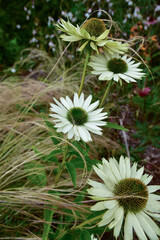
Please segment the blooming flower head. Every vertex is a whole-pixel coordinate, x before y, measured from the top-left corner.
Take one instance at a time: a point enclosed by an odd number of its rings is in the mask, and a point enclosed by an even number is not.
[[[142,97],[146,96],[150,93],[151,89],[149,87],[145,87],[147,88],[139,89],[138,92],[139,96]]]
[[[95,236],[94,238],[94,234],[91,235],[91,240],[98,240]]]
[[[102,54],[95,56],[91,56],[91,61],[88,65],[92,67],[93,69],[92,74],[99,75],[99,80],[104,80],[102,81],[108,80],[112,80],[112,79],[117,82],[122,80],[120,79],[122,79],[128,83],[131,82],[136,82],[135,78],[136,79],[140,79],[146,74],[141,71],[143,70],[137,67],[142,63],[135,63],[131,56],[129,59],[125,54],[122,58],[120,55],[116,53],[112,55],[107,55],[109,54],[105,51],[104,55]]]
[[[89,42],[91,48],[96,51],[97,51],[98,54],[98,47],[105,47],[106,51],[108,51],[108,53],[119,52],[124,52],[128,50],[128,44],[124,43],[123,45],[122,43],[117,41],[107,40],[107,39],[109,32],[104,23],[101,19],[95,18],[90,18],[81,27],[77,25],[77,27],[76,27],[69,22],[69,20],[66,22],[65,20],[61,19],[61,21],[57,26],[60,31],[65,33],[68,35],[61,35],[61,38],[65,41],[73,42],[81,40],[85,40],[85,41],[79,50],[82,51],[86,46]]]
[[[78,142],[81,138],[84,142],[93,141],[89,132],[96,133],[94,134],[102,135],[102,129],[98,126],[102,126],[106,125],[106,122],[102,120],[106,118],[107,118],[107,113],[101,113],[101,112],[103,108],[98,109],[96,110],[99,104],[99,100],[91,104],[92,96],[93,95],[89,95],[85,101],[84,98],[84,94],[82,93],[79,98],[77,93],[75,93],[74,96],[73,103],[71,100],[67,95],[66,98],[61,97],[59,102],[54,97],[54,102],[55,100],[56,104],[49,104],[51,105],[51,109],[50,110],[55,113],[49,115],[55,119],[52,121],[56,123],[55,127],[57,128],[57,132],[61,132],[65,134],[68,133],[68,139],[72,139],[74,137]]]
[[[103,159],[101,164],[94,166],[94,170],[104,183],[97,182],[92,180],[87,181],[92,187],[88,191],[92,199],[100,201],[94,205],[90,210],[97,211],[107,209],[99,223],[99,227],[102,226],[108,225],[108,228],[114,228],[114,235],[116,238],[119,236],[122,226],[124,220],[124,240],[133,240],[133,228],[137,235],[140,240],[147,240],[146,234],[150,240],[159,240],[158,236],[160,235],[160,230],[156,223],[151,219],[154,218],[160,222],[160,196],[153,193],[160,189],[160,186],[156,185],[147,186],[150,181],[151,181],[152,177],[147,174],[143,174],[144,169],[143,167],[137,170],[137,165],[135,162],[131,168],[130,164],[130,160],[127,156],[125,159],[122,155],[118,163],[115,158],[110,158],[109,161]]]

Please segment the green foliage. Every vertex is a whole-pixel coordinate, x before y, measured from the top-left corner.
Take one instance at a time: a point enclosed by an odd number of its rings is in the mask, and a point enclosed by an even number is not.
[[[13,65],[14,62],[19,59],[20,50],[21,52],[24,48],[33,47],[46,50],[52,56],[55,52],[57,42],[56,38],[51,35],[56,34],[55,22],[62,17],[66,18],[69,12],[70,20],[81,25],[86,18],[85,15],[90,8],[93,11],[100,9],[104,9],[111,14],[115,21],[117,21],[122,30],[128,34],[130,34],[131,27],[139,22],[139,18],[134,15],[135,7],[139,8],[144,20],[149,16],[153,16],[154,9],[157,3],[156,0],[144,0],[142,1],[138,0],[134,1],[132,5],[129,6],[127,2],[114,0],[109,3],[105,1],[101,3],[94,1],[75,1],[71,0],[66,2],[57,0],[51,1],[42,0],[36,1],[27,0],[19,2],[15,0],[6,0],[0,2],[1,7],[0,26],[0,58],[3,70],[7,66]],[[157,29],[152,26],[152,36],[156,33]],[[125,24],[123,22],[129,12],[130,16]],[[97,16],[96,12],[93,16]],[[106,17],[103,13],[102,15]]]
[[[105,127],[111,128],[124,131],[128,131],[129,130],[124,127],[114,123],[108,122],[107,121],[107,125]]]
[[[45,209],[44,212],[44,218],[45,222],[44,225],[44,229],[42,237],[42,240],[47,240],[48,238],[49,233],[50,229],[53,216],[54,212],[54,210],[49,209]]]
[[[91,238],[90,234],[86,229],[82,229],[81,231],[80,240],[91,240]]]
[[[74,164],[70,163],[72,162],[67,162],[66,165],[69,175],[70,174],[74,187],[76,187],[76,173]]]
[[[25,164],[25,169],[28,176],[28,180],[30,181],[30,184],[32,184],[36,186],[36,185],[42,187],[46,186],[47,180],[46,171],[45,173],[44,165],[43,165],[40,163],[36,161],[29,162]]]
[[[160,148],[160,140],[159,136],[160,132],[160,126],[153,126],[153,127],[148,125],[145,121],[145,123],[141,123],[137,121],[136,125],[137,127],[137,133],[133,135],[136,139],[137,138],[141,140],[141,146],[142,146],[149,142],[150,143],[152,143],[154,147]]]

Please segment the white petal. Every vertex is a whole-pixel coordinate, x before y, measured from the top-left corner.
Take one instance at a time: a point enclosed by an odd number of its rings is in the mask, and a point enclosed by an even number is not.
[[[113,221],[109,224],[108,228],[110,228],[110,229],[114,227],[115,227],[120,221],[122,225],[124,215],[124,211],[122,206],[121,208],[120,205],[115,213],[114,218],[115,218],[114,221]],[[118,233],[117,231],[116,234]]]
[[[113,72],[112,72],[107,71],[103,73],[99,76],[99,80],[111,80],[113,76]]]
[[[113,77],[114,81],[118,82],[119,78],[117,74],[114,74]]]
[[[74,135],[78,138],[75,138],[80,140],[80,138],[77,126],[75,125],[74,125],[73,129],[74,131]]]
[[[121,217],[121,218],[114,228],[114,236],[117,238],[119,236],[122,225],[123,221],[123,217]]]
[[[91,137],[89,137],[90,135],[90,133],[88,137],[88,133],[87,135],[85,128],[81,126],[78,126],[78,131],[80,136],[82,140],[86,142],[91,141]]]
[[[124,75],[127,73],[123,74],[118,74],[120,78],[124,80],[128,83],[129,81],[132,82],[136,82],[136,80],[135,80],[131,77],[127,75],[128,76]],[[133,76],[134,78],[134,75],[130,75]]]
[[[87,112],[93,111],[96,107],[97,109],[97,107],[99,104],[99,100],[93,103],[88,107]]]
[[[160,214],[158,213],[154,213],[149,211],[145,211],[147,214],[154,218],[158,221],[160,221]]]
[[[114,219],[114,215],[116,211],[119,207],[118,204],[117,206],[111,209],[110,209],[103,215],[102,220],[102,221],[97,225],[102,226],[106,225],[113,220],[111,219]]]
[[[142,175],[144,171],[144,167],[142,167],[136,172],[135,177],[135,178],[140,179],[141,179]]]
[[[122,180],[123,179],[125,178],[125,171],[126,173],[125,165],[125,161],[123,156],[121,156],[120,159],[119,164],[119,168]]]
[[[94,123],[86,122],[88,123],[83,124],[88,128],[94,130],[101,130],[101,128],[96,126]]]
[[[93,168],[97,175],[98,175],[104,182],[106,178],[106,174],[104,172],[94,165]]]
[[[132,220],[132,215],[129,211],[126,216],[124,228],[124,240],[133,240],[133,234],[132,225],[133,227]]]
[[[91,207],[91,210],[96,211],[104,210],[105,209],[109,209],[113,208],[118,205],[117,201],[113,200],[108,200],[110,201],[104,201],[96,203],[95,205]]]
[[[129,172],[131,172],[130,165],[130,160],[127,156],[125,159],[125,170],[126,168],[125,172],[125,176],[126,178],[130,178],[131,173]]]
[[[84,94],[83,92],[80,96],[79,101],[79,107],[82,107],[84,103]]]
[[[104,201],[104,203],[103,203],[106,209],[110,209],[115,207],[119,205],[118,204],[117,200],[107,200],[109,201]]]
[[[158,201],[153,199],[152,197],[151,199],[149,194],[149,199],[146,206],[146,209],[152,212],[155,212],[160,213],[160,202],[158,202]]]
[[[132,165],[131,172],[131,178],[135,178],[135,176],[137,168],[137,163],[135,163]]]
[[[57,105],[64,110],[66,110],[66,108],[55,98],[53,98]]]
[[[83,106],[82,107],[83,109],[87,111],[88,108],[90,104],[92,99],[92,95],[89,95],[85,101]]]
[[[69,124],[67,121],[66,122],[62,122],[55,124],[56,129],[57,128],[62,127],[64,127]]]
[[[117,160],[113,157],[112,156],[112,161],[113,159],[115,166],[116,164],[116,166],[119,171],[119,165]]]
[[[102,197],[103,199],[107,197],[111,197],[111,192],[106,189],[93,188],[89,188],[91,189],[88,189],[88,193],[95,196]]]
[[[146,218],[140,213],[135,215],[137,216],[137,218],[139,221],[142,228],[146,233],[151,240],[157,240],[159,239],[150,225]]]
[[[89,179],[88,182],[88,184],[92,186],[93,187],[102,188],[106,189],[106,186],[103,184],[93,180]]]
[[[133,227],[137,235],[140,239],[147,240],[147,239],[146,235],[145,235],[143,230],[135,214],[132,213],[132,221]]]
[[[103,170],[105,174],[108,173],[106,176],[106,177],[112,184],[113,185],[117,183],[118,183],[117,176],[116,178],[114,171],[113,173],[113,169],[110,163],[107,162],[109,161],[104,161],[103,159]]]
[[[68,120],[64,117],[60,116],[62,115],[54,114],[48,114],[52,117],[57,118],[64,122],[68,122]]]
[[[72,139],[74,135],[74,129],[72,128],[68,133],[68,139]]]
[[[117,168],[117,167],[114,162],[112,158],[111,157],[109,163],[110,161],[110,167],[111,165],[112,172],[117,180],[118,181],[122,180],[121,179],[121,176],[118,169]]]
[[[154,177],[150,175],[149,177],[144,180],[143,181],[146,186],[152,179]]]
[[[70,106],[66,100],[62,97],[61,96],[60,100],[63,105],[69,110],[70,108]]]
[[[71,109],[72,108],[74,107],[73,103],[69,97],[67,96],[66,95],[66,100],[68,103]]]
[[[75,107],[79,107],[79,101],[78,94],[76,93],[74,93],[74,100],[73,98],[74,105]]]
[[[73,125],[72,124],[68,124],[68,125],[64,127],[63,132],[64,134],[70,131],[73,127]]]
[[[89,113],[90,118],[92,116],[96,116],[100,113],[102,113],[100,112],[104,109],[102,108],[95,110]],[[106,114],[107,114],[107,113],[106,112]]]
[[[150,199],[156,200],[160,200],[160,195],[155,195],[157,194],[150,193],[149,196]],[[159,202],[159,204],[160,204],[160,203]]]
[[[154,191],[160,190],[160,185],[152,185],[148,186],[148,189],[149,193],[156,192]]]
[[[160,229],[157,225],[146,213],[142,212],[141,213],[141,214],[148,222],[154,231],[157,235],[160,235]]]
[[[91,208],[92,211],[100,211],[106,209],[106,207],[105,207],[103,202],[99,202],[97,203],[93,206]]]

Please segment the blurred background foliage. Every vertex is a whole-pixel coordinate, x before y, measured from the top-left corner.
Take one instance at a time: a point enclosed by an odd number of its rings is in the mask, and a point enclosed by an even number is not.
[[[146,49],[151,45],[149,52],[142,49],[143,53],[149,58],[149,54],[157,52],[156,44],[158,44],[158,38],[160,17],[158,18],[160,11],[157,0],[119,0],[121,1],[113,0],[108,0],[104,1],[98,0],[90,1],[92,0],[82,0],[84,1],[71,0],[67,1],[63,0],[25,0],[21,1],[11,0],[0,0],[0,7],[1,10],[0,15],[0,69],[3,70],[8,66],[12,66],[15,61],[19,59],[20,52],[24,49],[30,47],[34,47],[48,52],[50,56],[54,56],[57,46],[57,41],[55,23],[62,17],[66,19],[68,18],[72,23],[81,25],[86,18],[89,17],[90,13],[96,10],[104,10],[110,14],[114,21],[118,22],[119,26],[122,30],[125,38],[132,37],[136,35],[140,35],[147,38]],[[98,17],[107,17],[101,12],[97,12]]]

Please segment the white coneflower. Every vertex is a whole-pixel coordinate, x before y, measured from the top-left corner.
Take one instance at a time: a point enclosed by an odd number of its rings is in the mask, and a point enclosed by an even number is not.
[[[75,93],[74,96],[73,103],[71,100],[67,95],[66,98],[60,98],[61,103],[54,98],[54,102],[55,101],[57,105],[51,103],[51,108],[50,110],[56,114],[51,114],[49,115],[55,119],[52,121],[56,123],[55,127],[57,128],[57,132],[61,132],[65,134],[68,133],[68,139],[72,139],[74,137],[76,141],[81,139],[86,142],[91,141],[93,141],[89,132],[96,133],[94,134],[102,135],[102,129],[98,126],[102,126],[106,125],[106,122],[101,120],[107,118],[107,113],[102,113],[100,112],[104,109],[102,108],[95,110],[98,106],[99,105],[99,101],[97,101],[91,104],[92,96],[90,94],[86,100],[84,100],[84,94],[82,93],[79,98],[77,93]]]
[[[92,74],[99,75],[99,80],[104,80],[102,81],[108,80],[112,80],[112,79],[117,82],[122,79],[128,83],[131,82],[136,82],[135,78],[136,79],[140,79],[146,74],[142,72],[143,70],[139,68],[140,63],[135,63],[135,61],[130,56],[129,58],[125,55],[121,57],[119,54],[109,55],[106,51],[103,56],[102,54],[95,56],[91,56],[91,61],[88,65],[92,67],[94,71],[92,71]]]
[[[85,40],[85,41],[79,50],[82,51],[86,46],[89,42],[91,48],[96,51],[98,52],[98,48],[96,47],[104,47],[108,53],[113,53],[115,52],[122,53],[128,50],[128,44],[126,43],[121,44],[123,43],[117,41],[107,40],[107,39],[109,32],[104,23],[101,19],[95,18],[90,18],[81,27],[77,25],[77,27],[76,27],[69,22],[69,20],[66,22],[65,20],[61,19],[61,21],[57,26],[60,31],[65,33],[68,35],[61,35],[61,38],[65,41],[73,42],[81,40]]]
[[[147,240],[146,234],[150,240],[159,240],[158,236],[160,235],[160,230],[156,223],[150,217],[154,218],[159,221],[160,219],[160,196],[153,193],[160,189],[160,186],[154,185],[147,186],[150,181],[151,181],[152,177],[147,174],[143,174],[144,168],[142,167],[137,172],[137,165],[135,162],[131,168],[130,164],[130,160],[127,156],[125,159],[122,155],[118,164],[115,158],[110,158],[109,161],[103,159],[102,164],[98,164],[94,169],[98,176],[102,179],[104,183],[102,183],[91,180],[88,181],[92,187],[88,191],[92,199],[100,201],[93,206],[90,210],[97,211],[108,209],[104,214],[101,221],[99,222],[99,226],[108,225],[109,229],[114,228],[114,236],[117,238],[119,235],[124,220],[125,220],[124,227],[124,240],[133,240],[133,228],[137,235],[140,240]]]
[[[94,236],[94,234],[91,234],[91,240],[98,240],[97,237]]]

